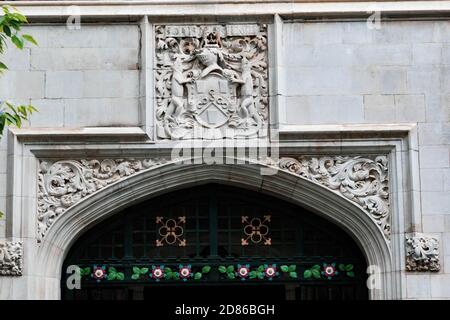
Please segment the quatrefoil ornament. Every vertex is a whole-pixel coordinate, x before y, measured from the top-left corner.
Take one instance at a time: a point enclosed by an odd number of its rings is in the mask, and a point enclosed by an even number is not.
[[[271,221],[271,215],[264,215],[263,218],[255,217],[250,219],[248,216],[242,216],[241,220],[243,227],[244,238],[241,239],[241,246],[247,246],[251,243],[256,244],[261,244],[269,246],[273,243],[269,236],[270,234],[270,230],[269,225]]]
[[[184,229],[186,222],[186,216],[179,216],[181,217],[165,219],[164,217],[156,217],[156,224],[160,226],[158,230],[158,234],[160,238],[156,240],[156,246],[159,247],[166,245],[171,246],[175,246],[177,245],[182,247],[186,245],[186,239],[182,236],[184,236]]]

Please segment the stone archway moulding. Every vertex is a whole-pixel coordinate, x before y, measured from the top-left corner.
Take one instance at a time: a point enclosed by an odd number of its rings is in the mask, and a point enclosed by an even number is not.
[[[268,160],[238,165],[215,164],[181,165],[177,162],[167,162],[163,159],[143,160],[113,160],[109,159],[84,161],[66,160],[52,163],[40,161],[41,171],[39,175],[39,238],[40,244],[36,254],[38,274],[59,287],[54,290],[54,298],[60,298],[59,282],[63,260],[71,246],[82,233],[96,224],[129,206],[166,192],[195,185],[215,182],[232,185],[267,193],[297,204],[304,206],[345,229],[357,242],[366,256],[369,265],[376,265],[381,270],[379,290],[371,290],[371,299],[396,297],[395,276],[391,251],[388,240],[389,234],[385,232],[389,221],[387,178],[387,159],[384,155],[375,157],[324,157],[282,158],[275,162]],[[280,168],[279,173],[272,175],[261,175],[261,168]],[[353,188],[365,190],[362,194],[349,191]],[[324,168],[334,168],[326,173]],[[388,209],[380,212],[380,208]]]

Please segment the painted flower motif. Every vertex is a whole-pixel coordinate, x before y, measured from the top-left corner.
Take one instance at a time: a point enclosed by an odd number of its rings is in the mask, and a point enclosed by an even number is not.
[[[152,265],[151,277],[157,281],[159,281],[165,277],[164,270],[164,265],[162,265],[158,266]]]
[[[182,280],[183,278],[183,281],[187,281],[188,278],[192,277],[191,265],[185,265],[187,266],[179,265],[179,275]]]
[[[237,276],[241,278],[241,280],[245,280],[249,276],[250,272],[250,265],[246,264],[247,265],[238,265],[237,268]]]
[[[336,275],[338,275],[338,271],[336,270],[335,263],[331,263],[333,264],[323,264],[323,271],[320,273],[323,275],[328,279],[330,280],[331,279]]]
[[[264,265],[265,270],[264,271],[266,278],[268,278],[268,280],[272,280],[272,279],[280,274],[277,272],[277,268],[275,264],[271,265]]]
[[[101,266],[94,265],[93,270],[92,277],[98,282],[99,282],[103,279],[107,277],[106,268],[106,266]]]

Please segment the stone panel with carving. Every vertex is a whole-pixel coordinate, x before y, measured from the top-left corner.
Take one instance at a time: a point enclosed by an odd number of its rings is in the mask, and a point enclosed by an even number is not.
[[[157,133],[159,139],[184,139],[195,138],[212,139],[226,137],[259,137],[267,135],[268,103],[268,85],[267,34],[265,25],[248,24],[246,25],[160,25],[155,27],[156,41],[155,80]]]
[[[64,160],[55,162],[47,161],[40,161],[38,181],[38,241],[41,241],[49,227],[53,224],[54,220],[72,206],[77,203],[85,197],[123,178],[165,162],[165,159],[159,159],[139,160],[112,159],[98,160]]]
[[[388,161],[386,156],[361,157],[343,156],[332,156],[314,157],[302,156],[297,158],[287,157],[282,157],[276,162],[271,163],[282,169],[299,175],[322,185],[333,191],[341,194],[361,206],[376,222],[384,234],[386,239],[390,239],[390,216],[389,201],[388,178]]]
[[[18,242],[0,241],[0,276],[21,276],[23,269],[23,247],[22,242],[16,241]]]
[[[405,242],[406,252],[406,271],[426,271],[437,272],[440,270],[439,255],[439,243],[437,238],[432,236],[420,233],[415,233],[406,236]]]

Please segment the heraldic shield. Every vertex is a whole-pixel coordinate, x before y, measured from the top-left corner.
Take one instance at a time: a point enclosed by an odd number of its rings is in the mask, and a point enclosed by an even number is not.
[[[219,128],[227,123],[236,110],[237,98],[237,83],[231,81],[218,72],[212,72],[207,75],[191,83],[187,84],[188,98],[188,106],[187,108],[201,125],[207,128]]]

